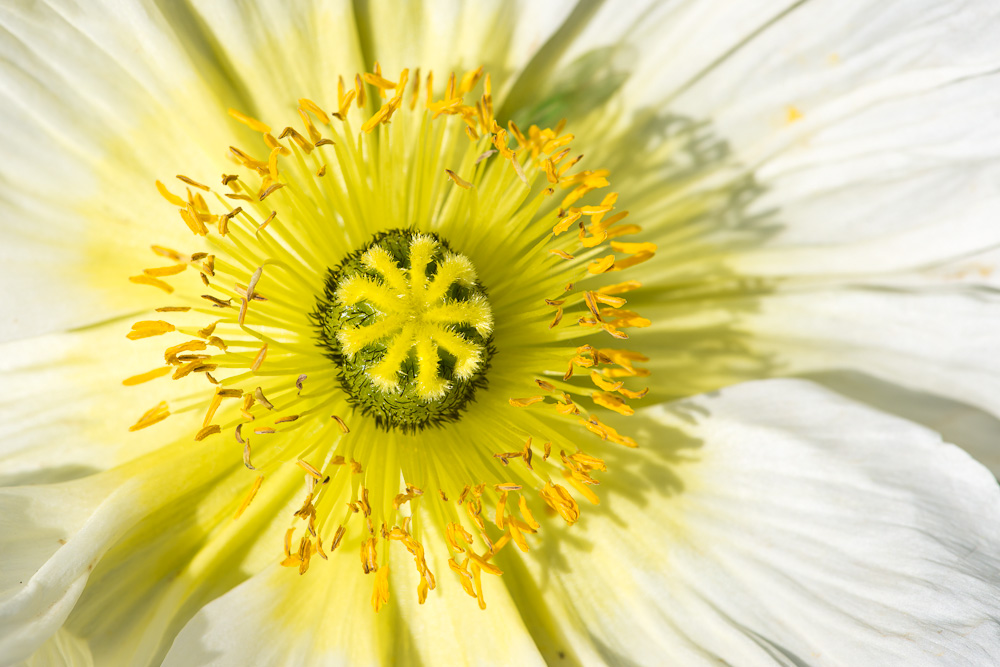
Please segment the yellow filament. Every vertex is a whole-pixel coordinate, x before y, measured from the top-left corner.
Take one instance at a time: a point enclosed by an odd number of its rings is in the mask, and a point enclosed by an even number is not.
[[[284,564],[302,573],[338,548],[352,525],[351,553],[360,553],[362,570],[373,574],[372,606],[377,610],[389,602],[387,555],[377,549],[396,541],[411,554],[420,577],[417,592],[421,603],[436,584],[425,558],[419,522],[440,520],[452,557],[449,563],[464,590],[485,608],[481,574],[503,574],[491,560],[509,541],[526,552],[540,526],[528,504],[545,505],[570,525],[580,518],[579,497],[597,503],[595,474],[607,468],[601,460],[579,451],[575,438],[549,429],[552,420],[584,427],[595,446],[637,444],[596,416],[611,411],[627,416],[635,410],[626,401],[648,392],[625,386],[650,372],[637,364],[647,359],[635,352],[564,342],[582,336],[625,338],[622,328],[650,326],[620,295],[641,287],[632,279],[601,287],[609,272],[625,270],[655,256],[655,244],[618,241],[641,228],[621,222],[629,213],[616,210],[618,193],[594,194],[611,184],[607,169],[580,170],[562,123],[554,128],[503,126],[494,118],[491,78],[481,69],[437,79],[404,70],[396,82],[376,70],[355,77],[353,88],[341,79],[332,113],[306,97],[298,99],[300,126],[271,134],[271,126],[234,109],[229,116],[261,137],[257,147],[232,147],[229,154],[241,175],[210,175],[179,176],[174,192],[158,180],[155,186],[203,252],[186,253],[155,245],[152,252],[174,264],[146,269],[130,282],[155,287],[184,304],[156,309],[192,318],[214,312],[215,323],[138,321],[126,335],[133,341],[171,333],[163,367],[124,379],[129,387],[172,374],[174,379],[212,383],[197,440],[232,430],[247,469],[263,471],[297,461],[306,496],[286,535]],[[358,243],[374,234],[373,219],[437,232],[478,262],[485,279],[495,280],[500,271],[479,259],[491,255],[484,243],[524,250],[510,261],[510,273],[527,271],[540,288],[529,298],[500,282],[496,293],[505,302],[503,316],[526,315],[504,333],[543,360],[520,377],[496,375],[505,393],[491,397],[488,409],[507,416],[504,427],[469,440],[469,450],[480,456],[483,442],[505,441],[483,459],[438,467],[440,476],[406,478],[403,493],[393,444],[373,455],[370,443],[383,437],[336,392],[330,369],[316,362],[314,336],[294,296],[316,293],[317,258],[344,257],[339,232]],[[336,338],[348,358],[375,344],[385,347],[382,358],[364,371],[382,392],[398,392],[405,363],[415,363],[415,388],[419,397],[431,401],[449,389],[439,370],[442,357],[454,356],[456,378],[472,378],[484,365],[484,348],[455,332],[456,327],[472,327],[484,338],[494,332],[494,310],[481,296],[457,302],[447,298],[453,286],[472,287],[479,278],[470,258],[442,249],[433,236],[414,236],[404,263],[376,243],[360,259],[371,275],[354,275],[337,286],[336,298],[344,305],[368,304],[376,313],[361,326],[339,328]],[[164,401],[142,415],[130,430],[148,428],[171,415]],[[257,475],[233,517],[243,514],[261,489],[264,473]],[[317,221],[317,211],[327,204],[337,212],[337,234],[329,234],[331,217]],[[402,145],[440,134],[447,139],[428,147]],[[503,224],[474,229],[496,209]],[[446,508],[439,519],[425,509],[432,502]],[[483,93],[470,104],[464,97],[481,84]],[[401,185],[406,194],[398,197],[384,183]],[[335,413],[352,415],[352,430]],[[535,337],[544,344],[532,349],[525,341]],[[515,369],[521,361],[503,357]]]

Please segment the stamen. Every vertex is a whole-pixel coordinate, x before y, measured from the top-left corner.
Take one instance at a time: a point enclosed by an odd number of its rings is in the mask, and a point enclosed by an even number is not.
[[[253,362],[250,367],[250,370],[254,372],[258,371],[262,365],[267,355],[268,344],[264,344],[257,353],[255,357]]]
[[[258,145],[229,147],[240,174],[221,174],[222,193],[210,189],[203,174],[177,175],[186,192],[179,196],[158,180],[155,187],[199,245],[191,255],[157,245],[151,250],[173,264],[147,268],[129,281],[168,292],[177,303],[156,312],[217,314],[214,322],[142,320],[126,335],[134,340],[176,333],[164,352],[165,366],[123,380],[129,387],[169,375],[176,379],[203,373],[212,386],[196,441],[231,429],[246,468],[258,473],[233,518],[241,516],[260,490],[265,473],[292,460],[304,471],[304,499],[285,538],[283,564],[306,574],[315,553],[324,561],[344,540],[348,521],[360,522],[360,570],[374,574],[371,603],[377,611],[390,601],[388,554],[377,550],[397,542],[411,554],[418,572],[417,596],[421,604],[436,585],[420,541],[420,522],[435,522],[453,556],[448,563],[464,590],[485,608],[481,573],[503,574],[492,558],[509,543],[527,552],[541,527],[529,509],[531,496],[571,524],[579,520],[579,498],[598,503],[596,474],[607,467],[601,459],[578,451],[579,425],[590,432],[596,447],[637,446],[599,418],[609,410],[628,417],[648,390],[625,386],[648,373],[636,352],[566,342],[595,334],[613,341],[627,338],[626,329],[651,325],[620,296],[641,286],[634,279],[604,286],[605,273],[626,270],[653,257],[656,245],[618,240],[641,229],[625,223],[616,192],[596,194],[613,180],[608,169],[578,169],[564,121],[551,128],[499,123],[493,107],[491,77],[480,68],[448,75],[436,98],[433,75],[403,70],[395,82],[376,64],[371,72],[338,81],[335,111],[325,112],[321,101],[298,98],[299,129],[287,127],[276,138],[268,124],[235,110],[228,115],[260,136]],[[130,427],[137,431],[167,418],[170,410],[163,401]],[[495,353],[500,361],[498,395],[487,393]],[[503,325],[503,350],[494,349],[494,328]],[[464,417],[478,420],[460,432],[449,429]],[[425,512],[424,489],[434,500],[435,512]],[[417,456],[399,443],[420,443]],[[492,304],[483,281],[501,297]],[[355,436],[340,416],[350,413]],[[202,282],[185,274],[190,263]],[[410,229],[384,229],[392,224],[413,225]]]
[[[203,440],[211,435],[217,434],[221,432],[221,427],[218,425],[211,425],[203,428],[196,434],[194,440],[199,441]]]
[[[142,415],[138,421],[134,425],[129,428],[129,431],[136,431],[153,425],[167,418],[170,414],[167,403],[164,400]]]
[[[263,474],[257,476],[247,495],[239,507],[234,514],[233,519],[236,520],[244,513],[256,496],[261,487],[264,478]]]
[[[256,132],[266,133],[270,133],[270,127],[263,123],[234,109],[230,108],[228,111],[229,115]]]
[[[127,378],[121,383],[125,386],[133,386],[141,384],[163,376],[169,374],[172,370],[168,367],[162,367]]]
[[[162,335],[176,330],[175,326],[164,321],[141,321],[132,325],[131,331],[125,336],[131,340],[136,340],[148,337]]]

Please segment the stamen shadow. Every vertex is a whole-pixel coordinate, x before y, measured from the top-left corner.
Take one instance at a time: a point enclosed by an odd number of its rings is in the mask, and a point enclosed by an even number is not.
[[[555,77],[537,105],[517,115],[519,125],[555,125],[562,113],[576,112],[571,120],[577,138],[598,138],[586,146],[578,140],[573,146],[586,154],[589,168],[607,168],[623,209],[633,211],[627,220],[644,228],[633,239],[658,243],[656,258],[639,268],[611,275],[607,283],[638,278],[646,288],[627,293],[628,308],[644,315],[655,310],[657,318],[648,330],[629,329],[630,340],[593,343],[638,351],[649,357],[650,377],[629,380],[630,389],[641,389],[648,381],[651,391],[643,401],[631,401],[638,408],[714,391],[737,382],[776,375],[780,370],[777,358],[754,351],[748,329],[741,325],[747,315],[758,311],[760,300],[774,290],[778,282],[737,275],[727,260],[734,254],[761,245],[781,231],[777,210],[761,206],[764,189],[752,171],[735,162],[730,146],[715,134],[709,121],[692,119],[658,108],[637,109],[623,124],[603,109],[618,91],[626,76],[615,64],[623,46],[590,51]],[[551,516],[528,554],[501,552],[496,561],[505,572],[504,581],[536,642],[549,658],[574,660],[570,642],[548,615],[543,600],[559,593],[552,578],[559,573],[608,566],[576,557],[593,551],[592,526],[606,521],[627,528],[629,514],[684,493],[684,464],[697,460],[703,443],[680,429],[670,429],[638,414],[627,418],[601,414],[601,420],[639,441],[642,455],[614,444],[597,441],[582,429],[577,444],[586,452],[605,459],[609,472],[598,476],[615,482],[596,487],[601,505],[581,507],[581,520],[572,527]],[[677,402],[666,408],[679,420],[695,423],[711,416],[692,403]],[[595,648],[614,665],[630,663],[591,635]]]

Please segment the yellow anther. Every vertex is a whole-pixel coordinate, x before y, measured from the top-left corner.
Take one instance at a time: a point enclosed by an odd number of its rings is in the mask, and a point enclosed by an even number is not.
[[[544,400],[544,397],[540,396],[534,396],[526,398],[509,398],[509,404],[514,407],[526,407]]]
[[[175,326],[164,321],[156,320],[158,321],[141,321],[132,325],[132,330],[125,336],[131,340],[135,340],[164,334],[176,330]]]
[[[612,269],[615,264],[615,255],[608,255],[600,259],[592,261],[588,266],[588,272],[594,275],[604,273]]]
[[[248,493],[245,497],[243,501],[234,514],[233,519],[236,520],[244,513],[254,499],[260,488],[264,479],[264,475],[262,474],[256,477]]]
[[[454,182],[460,187],[464,189],[470,189],[472,186],[472,184],[458,176],[455,172],[449,169],[444,169],[449,178]]]
[[[539,492],[545,502],[554,510],[569,524],[575,523],[579,518],[579,508],[576,502],[564,487],[550,482]]]
[[[624,400],[610,393],[602,392],[595,392],[591,395],[595,403],[626,416],[634,415],[634,410],[626,404]]]
[[[439,78],[436,98],[433,75],[402,70],[396,78],[375,63],[370,73],[339,79],[329,112],[307,97],[297,99],[301,125],[280,131],[235,109],[229,115],[257,135],[254,144],[228,150],[234,172],[209,185],[179,174],[180,190],[156,181],[156,188],[195,236],[191,255],[156,245],[157,263],[129,280],[171,293],[176,304],[156,310],[183,313],[175,325],[159,320],[137,322],[127,336],[137,340],[176,331],[164,353],[165,366],[123,380],[129,386],[172,375],[193,384],[202,373],[213,386],[201,407],[202,425],[186,435],[218,448],[209,438],[225,429],[255,477],[230,503],[236,518],[247,510],[270,470],[296,463],[304,499],[292,516],[280,563],[304,573],[354,534],[349,550],[360,556],[362,570],[374,574],[371,602],[376,611],[389,602],[389,555],[376,548],[407,549],[418,571],[417,596],[422,603],[436,584],[418,535],[444,534],[445,557],[466,592],[485,608],[481,573],[502,574],[494,558],[508,542],[527,552],[530,535],[541,528],[528,506],[527,493],[540,488],[542,503],[571,524],[580,517],[579,499],[597,503],[595,472],[608,468],[601,459],[581,453],[578,423],[609,444],[637,445],[594,416],[606,410],[631,415],[627,402],[648,392],[624,388],[628,378],[650,374],[637,353],[565,342],[588,334],[624,338],[626,328],[650,325],[622,295],[641,286],[634,279],[605,286],[607,274],[653,258],[654,244],[618,242],[641,229],[624,221],[607,169],[579,169],[564,122],[548,128],[495,118],[491,77],[480,68]],[[390,435],[370,452],[372,426],[404,432],[407,438],[442,437],[441,464],[428,476],[412,465],[400,490],[403,455]],[[321,318],[321,359],[307,358],[315,332],[298,330],[313,304]],[[512,406],[533,410],[495,410],[492,402],[468,403],[476,391],[500,392]],[[171,415],[165,401],[145,413],[131,429],[147,428]],[[450,443],[477,424],[449,432],[448,423],[464,419],[484,420],[484,434]],[[494,316],[486,288],[504,313],[504,330],[493,340]],[[324,292],[309,294],[313,276],[326,270]],[[486,441],[496,444],[452,469],[446,457],[473,457]],[[344,254],[368,234],[378,234],[359,250]],[[492,377],[494,344],[504,353]],[[351,411],[355,433],[337,416]],[[214,312],[217,323],[188,319]],[[261,513],[280,504],[280,488]],[[482,263],[484,287],[469,256]],[[488,426],[505,415],[518,424]],[[357,103],[358,118],[347,120]]]
[[[129,431],[136,431],[153,425],[165,419],[171,415],[167,404],[164,400],[143,414],[137,422],[129,428]]]
[[[184,200],[170,192],[161,181],[157,180],[155,183],[160,195],[170,203],[180,207],[184,207],[188,204]]]
[[[230,108],[228,111],[229,115],[239,122],[245,125],[256,132],[266,133],[270,132],[270,126],[237,110]]]
[[[144,383],[166,375],[170,373],[172,369],[169,367],[162,367],[147,372],[135,375],[123,380],[122,384],[125,386],[132,386]]]
[[[168,294],[173,293],[174,289],[170,284],[158,278],[144,274],[143,275],[131,276],[128,278],[130,282],[137,284],[149,285],[159,288]]]

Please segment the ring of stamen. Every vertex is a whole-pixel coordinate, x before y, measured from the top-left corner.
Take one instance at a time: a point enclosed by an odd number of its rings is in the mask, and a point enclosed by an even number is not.
[[[360,571],[374,575],[372,605],[379,610],[389,599],[388,552],[393,541],[412,555],[419,576],[418,601],[437,585],[423,550],[443,556],[464,591],[486,608],[480,574],[502,575],[493,559],[508,543],[525,552],[534,546],[543,512],[573,525],[581,515],[580,501],[595,502],[604,453],[616,446],[636,447],[636,441],[616,429],[612,411],[626,418],[646,392],[633,384],[649,374],[643,354],[619,347],[630,329],[651,323],[626,307],[638,280],[615,280],[614,275],[654,257],[655,244],[621,240],[640,231],[617,206],[607,169],[579,169],[562,122],[553,128],[501,126],[494,117],[490,76],[477,69],[435,88],[433,75],[403,70],[397,84],[385,79],[376,63],[374,73],[355,76],[353,90],[341,80],[335,112],[300,98],[301,131],[288,127],[274,136],[269,125],[233,110],[233,118],[260,135],[260,143],[228,150],[238,174],[223,173],[220,187],[205,174],[177,177],[187,189],[182,197],[160,182],[155,185],[195,238],[197,251],[189,254],[155,244],[153,252],[170,266],[153,266],[128,280],[173,298],[125,334],[139,346],[164,336],[163,367],[123,379],[130,386],[172,379],[190,386],[204,382],[209,390],[155,398],[129,430],[142,432],[207,401],[203,422],[187,436],[213,448],[221,438],[234,439],[248,472],[245,496],[232,498],[233,519],[257,533],[272,521],[292,464],[305,474],[302,505],[289,519],[280,564],[305,574],[316,559],[361,557]],[[394,400],[410,392],[407,410],[436,409],[444,429],[417,434],[419,418],[393,428],[346,390],[335,355],[352,364],[369,397]],[[450,360],[432,333],[454,335]],[[399,229],[371,238],[373,231],[411,224],[420,232]],[[452,247],[476,259],[476,273],[458,257]],[[373,116],[365,100],[386,100]],[[454,393],[453,413],[441,406]],[[490,301],[475,276],[491,287]],[[491,362],[494,334],[500,354]],[[426,304],[446,306],[434,316]]]

